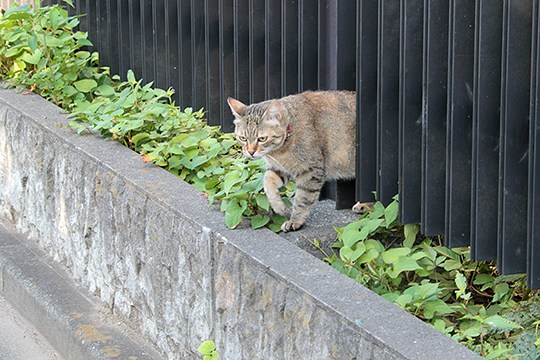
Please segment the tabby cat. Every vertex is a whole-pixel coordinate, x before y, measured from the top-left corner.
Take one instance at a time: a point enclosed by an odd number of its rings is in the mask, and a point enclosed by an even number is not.
[[[241,145],[245,156],[251,159],[265,158],[267,169],[264,176],[264,189],[274,212],[281,215],[289,215],[289,210],[283,201],[278,190],[282,186],[292,178],[296,183],[296,191],[289,220],[282,225],[282,231],[295,231],[302,227],[308,216],[313,205],[318,199],[321,188],[326,180],[349,179],[355,177],[355,152],[356,94],[351,91],[310,91],[281,98],[248,105],[229,97],[227,100],[234,116],[235,132],[237,140]]]

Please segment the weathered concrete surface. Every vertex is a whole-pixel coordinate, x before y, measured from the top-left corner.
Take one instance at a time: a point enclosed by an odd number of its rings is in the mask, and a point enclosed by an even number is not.
[[[430,327],[342,275],[281,237],[266,230],[227,230],[222,215],[209,207],[201,194],[169,173],[150,164],[143,164],[137,155],[116,143],[99,139],[91,135],[79,136],[66,129],[66,119],[56,107],[34,95],[20,95],[3,89],[0,93],[0,213],[3,219],[32,239],[67,268],[74,278],[116,312],[128,319],[169,358],[196,358],[196,349],[202,340],[214,338],[223,359],[472,359],[475,355]]]
[[[84,359],[151,360],[161,359],[155,348],[139,334],[124,322],[122,318],[111,313],[110,309],[97,301],[83,289],[77,286],[69,274],[34,244],[0,225],[0,295],[10,301],[18,311],[31,321],[56,349],[67,359],[80,360]],[[43,357],[29,355],[28,348],[21,349],[13,355],[26,354],[22,359],[39,359]],[[1,342],[9,341],[9,337],[0,337]],[[8,355],[0,353],[1,360]],[[54,359],[50,353],[46,359]],[[3,322],[1,328],[6,327]],[[10,334],[11,338],[17,334]]]

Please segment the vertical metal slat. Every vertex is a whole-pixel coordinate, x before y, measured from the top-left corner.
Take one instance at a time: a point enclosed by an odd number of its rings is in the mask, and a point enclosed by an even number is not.
[[[358,106],[357,111],[356,158],[356,196],[358,201],[367,202],[373,201],[372,193],[376,188],[376,174],[377,168],[375,156],[376,150],[376,143],[377,115],[377,38],[373,36],[373,29],[378,28],[378,12],[377,3],[371,0],[358,0],[357,5],[357,33],[356,37],[357,43],[357,102]]]
[[[219,3],[211,0],[205,0],[204,4],[205,38],[206,72],[206,98],[204,106],[206,111],[208,122],[212,125],[219,125],[223,126],[228,123],[230,129],[230,121],[226,121],[221,115],[221,109],[222,99],[226,96],[221,92],[220,81],[220,33],[219,10]]]
[[[471,244],[471,257],[478,261],[495,259],[497,255],[497,234],[498,220],[495,214],[498,206],[498,199],[500,112],[502,33],[502,21],[503,5],[502,1],[476,0],[475,21],[475,56],[473,99],[472,173]]]
[[[429,236],[443,234],[445,225],[445,175],[446,171],[445,150],[446,144],[447,88],[448,28],[449,10],[448,3],[434,0],[425,0],[424,7],[424,47],[423,106],[422,159],[422,227],[424,234]]]
[[[249,7],[249,79],[250,103],[258,102],[264,100],[266,96],[265,69],[265,45],[266,41],[265,24],[265,1],[249,0]]]
[[[317,37],[319,24],[318,19],[318,7],[313,5],[313,0],[299,0],[299,58],[299,83],[300,81],[299,91],[316,90],[318,85],[318,39]]]
[[[282,0],[281,32],[282,36],[282,52],[281,65],[282,69],[281,76],[281,80],[282,96],[298,93],[300,88],[299,74],[300,65],[299,29],[300,25],[299,0]]]
[[[531,88],[531,115],[530,130],[529,159],[529,184],[528,211],[529,217],[528,221],[527,274],[528,284],[531,289],[540,289],[540,179],[540,37],[538,33],[539,29],[540,9],[539,2],[535,0],[533,14],[533,26]]]
[[[399,93],[400,25],[400,3],[393,0],[379,0],[378,76],[377,111],[377,199],[387,206],[398,192],[398,152],[399,132]]]
[[[530,87],[532,14],[532,0],[504,0],[503,47],[501,114],[500,164],[499,199],[498,258],[497,264],[502,274],[512,274],[526,271],[527,227],[528,145],[529,135]]]
[[[251,13],[251,0],[234,0],[234,96],[244,102],[251,102],[250,81],[251,70],[250,47],[250,40],[251,32],[249,27],[251,20],[250,11]]]
[[[399,218],[402,223],[420,223],[421,219],[421,164],[422,154],[421,150],[422,132],[422,78],[423,70],[422,66],[423,48],[423,6],[424,0],[401,0],[401,24],[400,58],[399,125],[400,129],[399,162]]]
[[[451,0],[450,5],[449,46],[448,87],[447,162],[446,185],[446,199],[445,244],[451,247],[470,246],[471,186],[471,167],[473,87],[474,52],[474,19],[475,3],[469,0]]]
[[[236,76],[235,67],[235,16],[234,14],[237,1],[233,0],[219,1],[219,87],[220,91],[219,106],[219,113],[218,115],[221,119],[223,131],[230,132],[234,130],[233,121],[233,117],[229,108],[226,102],[227,97],[235,97],[234,85]]]
[[[281,81],[282,77],[282,64],[281,21],[277,19],[281,19],[281,2],[274,0],[265,0],[265,57],[265,99],[270,99],[282,97]]]
[[[207,80],[206,75],[207,61],[205,43],[205,26],[204,1],[191,0],[191,29],[192,59],[192,80],[191,84],[192,92],[192,99],[191,105],[195,110],[206,107],[206,86]]]
[[[152,55],[153,68],[154,86],[161,88],[167,88],[170,86],[167,78],[170,71],[169,60],[169,56],[167,42],[167,22],[165,10],[165,0],[153,0],[151,17],[152,21],[152,52],[146,55],[148,56]]]

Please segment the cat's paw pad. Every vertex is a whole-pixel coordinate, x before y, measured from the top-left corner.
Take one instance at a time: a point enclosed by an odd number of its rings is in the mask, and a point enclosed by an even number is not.
[[[289,220],[282,224],[281,229],[284,232],[294,231],[298,230],[302,227],[303,223],[293,221]]]
[[[360,214],[364,214],[369,212],[372,210],[374,203],[370,202],[363,203],[359,202],[358,202],[353,206],[352,210],[356,213]]]

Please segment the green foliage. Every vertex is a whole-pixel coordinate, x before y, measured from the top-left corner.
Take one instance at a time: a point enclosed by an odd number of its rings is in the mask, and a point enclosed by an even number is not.
[[[206,360],[218,360],[218,353],[216,349],[216,346],[214,342],[210,340],[206,340],[199,346],[198,351],[200,353],[204,356],[203,359]]]
[[[28,5],[18,6],[14,3],[0,18],[0,77],[5,80],[9,79],[13,86],[22,85],[28,87],[65,108],[69,109],[73,101],[92,98],[91,90],[96,87],[110,82],[107,69],[97,69],[98,54],[83,50],[83,47],[92,45],[85,33],[73,30],[80,23],[77,17],[68,17],[67,11],[60,6],[44,7],[34,9]]]
[[[144,160],[152,162],[167,169],[206,194],[210,203],[220,202],[227,226],[235,229],[245,218],[254,229],[266,226],[278,232],[285,218],[270,214],[270,207],[263,190],[263,161],[249,161],[243,157],[233,135],[222,133],[218,127],[209,126],[205,123],[203,110],[195,111],[189,107],[181,111],[172,101],[173,91],[153,88],[151,83],[143,85],[130,70],[127,74],[127,81],[122,82],[118,76],[110,76],[108,69],[98,67],[98,54],[85,51],[83,47],[92,45],[87,39],[87,33],[73,31],[80,21],[75,17],[69,17],[66,10],[59,6],[42,7],[35,10],[30,7],[13,5],[0,20],[0,76],[14,86],[21,85],[29,88],[70,111],[73,119],[70,126],[80,133],[86,130],[98,131],[101,135],[115,140],[142,154]],[[282,191],[289,196],[295,187],[292,183]]]
[[[339,239],[334,245],[340,252],[326,259],[333,267],[346,274],[372,290],[429,323],[437,329],[487,358],[511,358],[517,355],[512,345],[536,319],[517,321],[509,312],[521,301],[527,301],[531,293],[526,289],[524,276],[502,276],[497,274],[493,262],[477,263],[470,260],[469,248],[452,249],[439,245],[431,239],[418,237],[418,227],[414,225],[397,225],[397,199],[385,208],[381,203],[376,203],[372,211],[357,221],[337,230]]]

